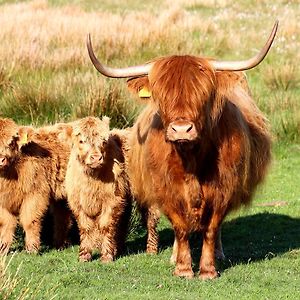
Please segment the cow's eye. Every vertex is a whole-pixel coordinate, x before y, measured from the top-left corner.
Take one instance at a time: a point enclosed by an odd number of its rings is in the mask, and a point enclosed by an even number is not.
[[[82,144],[85,142],[83,140],[79,140],[79,143]]]

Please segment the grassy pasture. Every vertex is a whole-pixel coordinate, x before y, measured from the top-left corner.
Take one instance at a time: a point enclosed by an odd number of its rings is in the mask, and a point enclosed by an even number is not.
[[[85,45],[86,34],[90,32],[97,55],[107,64],[119,67],[142,63],[158,56],[183,53],[210,56],[222,59],[243,59],[253,55],[265,42],[275,19],[279,19],[280,27],[275,43],[267,57],[259,67],[247,72],[251,89],[259,106],[269,119],[274,139],[274,158],[270,173],[265,183],[258,191],[252,206],[228,216],[223,227],[223,242],[227,260],[219,262],[220,278],[210,282],[177,279],[171,276],[173,268],[169,263],[173,235],[167,220],[162,219],[159,226],[161,239],[159,256],[144,255],[145,232],[141,230],[130,236],[127,245],[127,254],[112,264],[102,265],[96,260],[87,264],[77,262],[77,244],[61,252],[44,247],[41,256],[31,256],[22,251],[22,239],[19,234],[13,249],[16,253],[0,261],[0,299],[223,299],[299,299],[300,291],[300,127],[300,71],[297,63],[300,59],[300,14],[299,1],[277,0],[273,1],[193,0],[171,0],[157,1],[123,0],[83,1],[79,0],[23,1],[0,1],[0,117],[10,117],[21,124],[33,124],[38,125],[71,120],[88,115],[109,115],[112,119],[112,125],[120,127],[131,125],[142,106],[127,90],[125,81],[109,79],[99,76],[90,63]],[[194,266],[197,271],[200,252],[199,238],[192,236]]]

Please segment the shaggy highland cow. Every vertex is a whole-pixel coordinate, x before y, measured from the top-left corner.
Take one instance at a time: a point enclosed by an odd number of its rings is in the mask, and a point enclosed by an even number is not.
[[[149,64],[122,69],[115,69],[104,66],[98,61],[93,52],[90,37],[87,44],[90,57],[97,70],[106,76],[118,78],[131,78],[127,84],[142,96],[149,96],[149,103],[140,115],[135,123],[129,144],[129,176],[133,193],[138,202],[148,206],[157,205],[170,221],[176,234],[172,257],[176,262],[174,275],[189,278],[193,277],[192,262],[189,243],[189,234],[194,231],[201,231],[203,240],[200,262],[200,279],[211,279],[219,276],[215,266],[215,250],[218,233],[224,217],[231,211],[249,203],[256,187],[264,178],[270,159],[270,138],[265,119],[251,97],[244,74],[238,71],[253,68],[261,62],[270,48],[276,33],[278,24],[276,22],[270,37],[263,49],[254,57],[245,61],[232,62],[220,61],[187,55],[159,58]]]
[[[101,256],[100,258],[102,262],[108,262],[113,260],[124,244],[130,215],[131,199],[127,174],[125,170],[126,162],[124,154],[126,150],[125,135],[122,138],[122,131],[115,131],[115,132],[109,130],[109,120],[106,116],[102,120],[92,117],[88,117],[73,123],[73,128],[69,133],[72,143],[72,149],[66,175],[66,186],[69,206],[73,213],[77,222],[80,234],[80,242],[79,261],[90,261],[92,258],[92,249],[99,249]]]
[[[66,227],[69,222],[70,214],[69,210],[64,208],[59,202],[65,200],[65,194],[64,181],[67,162],[69,155],[69,147],[55,139],[36,131],[30,127],[19,126],[10,119],[0,119],[0,249],[1,253],[6,253],[9,249],[13,240],[14,234],[18,219],[25,232],[25,247],[28,252],[37,252],[40,247],[40,239],[41,223],[44,216],[50,203],[53,203],[56,218],[54,236],[56,246],[61,247],[65,240]]]

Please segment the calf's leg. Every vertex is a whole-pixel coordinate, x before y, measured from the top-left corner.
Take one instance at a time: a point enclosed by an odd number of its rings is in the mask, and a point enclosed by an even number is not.
[[[42,219],[47,211],[48,203],[48,198],[41,195],[30,195],[24,200],[20,210],[20,222],[25,232],[25,247],[27,252],[32,253],[37,253],[40,248],[40,239],[41,225]]]
[[[95,237],[95,233],[98,229],[98,225],[95,221],[95,219],[93,219],[86,215],[83,211],[79,211],[77,217],[75,214],[76,221],[77,221],[80,234],[79,260],[80,261],[84,262],[89,261],[91,261],[92,257],[92,250],[97,242]]]
[[[159,221],[160,215],[158,208],[157,208],[153,206],[149,207],[141,207],[139,208],[141,212],[142,218],[142,220],[145,225],[147,229],[147,237],[146,252],[149,254],[157,254],[158,250],[158,245],[159,237],[157,231],[157,225]]]
[[[13,241],[15,229],[17,224],[17,220],[15,216],[11,214],[8,210],[5,209],[0,207],[0,255],[3,254],[7,254],[11,245]]]

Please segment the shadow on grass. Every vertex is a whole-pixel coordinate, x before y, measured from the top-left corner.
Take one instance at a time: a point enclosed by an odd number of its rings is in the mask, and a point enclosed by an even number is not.
[[[293,218],[286,215],[267,213],[262,213],[254,215],[247,216],[224,222],[222,228],[222,240],[226,259],[222,262],[217,262],[218,267],[221,271],[237,264],[246,264],[250,261],[257,261],[267,259],[271,259],[276,256],[287,252],[291,250],[300,248],[300,218]],[[194,267],[197,270],[201,253],[202,241],[201,234],[195,233],[190,236],[190,242]],[[144,252],[146,247],[146,233],[143,237],[139,237],[127,243],[127,255]],[[160,251],[172,247],[174,239],[174,234],[172,228],[165,228],[159,232],[160,240]]]
[[[217,266],[218,270],[222,271],[237,264],[246,264],[250,261],[256,261],[270,259],[281,254],[283,254],[291,250],[300,248],[300,218],[293,218],[286,215],[267,213],[261,213],[255,215],[240,217],[230,221],[225,221],[222,227],[222,238],[224,250],[226,258],[223,262],[218,261]],[[146,251],[146,232],[144,228],[139,227],[126,243],[126,247],[125,252],[120,256],[142,253]],[[190,242],[193,260],[194,270],[198,272],[199,261],[201,253],[202,241],[201,234],[195,233],[190,236]],[[172,228],[165,228],[159,232],[160,239],[159,252],[172,247],[174,239],[174,234]],[[14,250],[20,251],[24,249],[24,235],[19,227],[16,234],[17,242],[14,246]],[[51,249],[49,237],[49,232],[43,232],[43,242],[41,254],[48,252]],[[72,241],[72,244],[78,244],[78,237],[75,231],[75,237]]]
[[[271,259],[276,256],[283,254],[292,250],[300,248],[300,218],[293,218],[287,215],[268,213],[258,213],[260,214],[242,217],[224,223],[222,229],[222,238],[225,255],[228,258],[220,264],[220,269],[223,270],[235,264],[246,264],[250,261],[258,261],[267,259]]]

